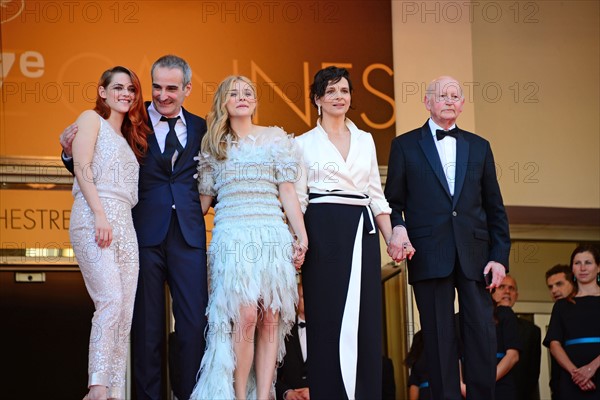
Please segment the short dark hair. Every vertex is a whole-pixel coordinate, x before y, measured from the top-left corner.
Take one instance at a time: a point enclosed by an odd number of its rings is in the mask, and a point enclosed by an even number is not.
[[[573,275],[572,271],[571,266],[564,264],[558,264],[547,270],[545,274],[546,280],[551,276],[561,273],[564,273],[565,275],[566,280],[573,282]]]
[[[314,107],[317,107],[315,100],[315,98],[321,98],[325,93],[326,89],[329,84],[334,84],[338,82],[343,78],[344,78],[348,81],[350,93],[353,93],[353,86],[349,76],[349,72],[344,68],[339,68],[335,66],[331,66],[318,71],[315,75],[312,83],[310,87],[310,100]]]

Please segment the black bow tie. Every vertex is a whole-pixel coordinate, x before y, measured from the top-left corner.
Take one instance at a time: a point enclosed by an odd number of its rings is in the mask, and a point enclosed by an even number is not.
[[[453,137],[456,139],[459,131],[457,127],[447,131],[438,129],[437,131],[436,129],[436,137],[438,141],[443,139],[444,137],[449,136]]]
[[[306,326],[306,322],[298,322],[298,327],[301,328],[305,328]]]

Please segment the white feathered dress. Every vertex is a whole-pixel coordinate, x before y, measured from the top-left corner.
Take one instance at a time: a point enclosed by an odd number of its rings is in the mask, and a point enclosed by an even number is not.
[[[278,197],[278,183],[292,182],[297,178],[298,162],[293,141],[281,128],[269,127],[239,140],[228,144],[228,159],[219,161],[204,153],[199,154],[198,185],[200,194],[216,196],[214,227],[208,252],[209,282],[208,326],[206,335],[207,346],[200,368],[198,381],[191,396],[191,400],[235,400],[233,385],[233,372],[235,368],[235,355],[233,351],[233,340],[255,340],[233,331],[233,322],[239,319],[239,310],[242,305],[262,305],[266,311],[279,311],[280,317],[277,332],[279,336],[278,362],[282,361],[285,351],[285,337],[290,331],[295,319],[295,306],[297,302],[297,287],[292,259],[292,236],[285,222],[281,204]],[[253,371],[249,380],[248,399],[257,398]]]

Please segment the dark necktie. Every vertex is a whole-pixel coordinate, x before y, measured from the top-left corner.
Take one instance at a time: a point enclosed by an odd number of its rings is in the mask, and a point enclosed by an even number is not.
[[[163,158],[166,164],[170,168],[174,167],[173,158],[176,150],[180,155],[183,150],[183,147],[179,141],[176,134],[175,130],[175,126],[179,117],[169,118],[162,116],[160,121],[167,121],[169,128],[165,141],[165,148],[163,154]]]
[[[456,139],[459,132],[457,127],[447,131],[438,129],[437,131],[436,129],[436,137],[438,141],[443,139],[444,137],[449,136],[453,137]]]

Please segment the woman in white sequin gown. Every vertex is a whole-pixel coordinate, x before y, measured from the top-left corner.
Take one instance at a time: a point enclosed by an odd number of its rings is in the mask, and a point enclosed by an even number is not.
[[[295,267],[301,267],[308,244],[301,211],[293,184],[299,173],[294,143],[280,128],[253,125],[252,119],[256,106],[256,89],[246,77],[230,76],[219,85],[210,112],[207,117],[208,128],[199,157],[199,188],[203,210],[205,214],[216,195],[214,227],[208,257],[210,276],[207,346],[192,399],[268,399],[274,396],[275,367],[283,358],[285,351],[284,337],[288,334],[294,322],[297,297]],[[285,223],[283,211],[285,211],[290,228]]]
[[[125,399],[125,384],[128,341],[138,275],[138,246],[132,219],[131,210],[138,200],[138,161],[147,148],[146,136],[148,132],[146,111],[143,104],[139,79],[133,72],[123,67],[118,66],[104,72],[99,81],[95,108],[82,113],[77,120],[79,130],[73,142],[73,151],[75,180],[73,186],[74,203],[71,211],[70,230],[70,239],[89,294],[95,305],[89,345],[88,387],[89,391],[84,400]]]

